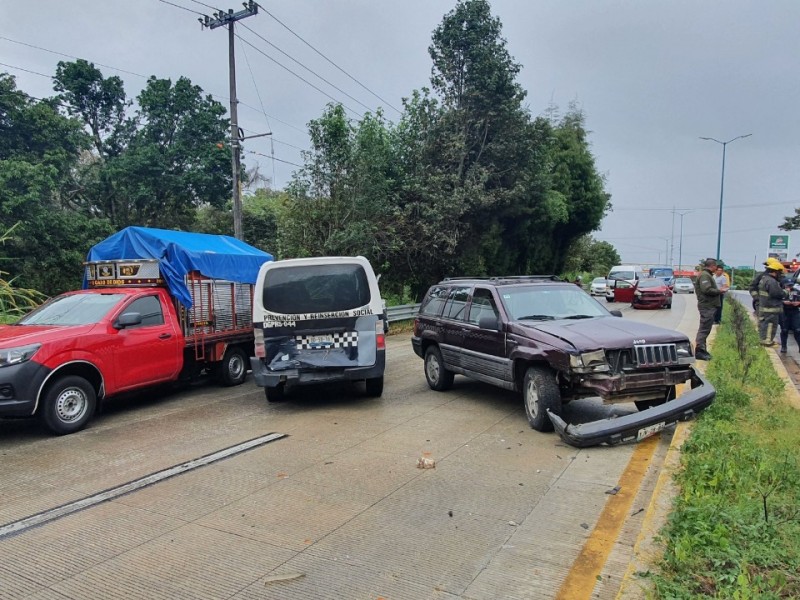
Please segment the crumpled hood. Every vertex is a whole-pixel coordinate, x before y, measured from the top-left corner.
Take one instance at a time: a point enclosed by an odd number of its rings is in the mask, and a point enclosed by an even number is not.
[[[11,348],[36,343],[43,343],[71,338],[76,338],[89,332],[96,324],[88,324],[90,325],[69,326],[35,325],[12,325],[0,326],[0,347]]]
[[[565,320],[542,322],[518,322],[522,327],[535,329],[566,341],[582,351],[588,351],[600,348],[608,349],[629,348],[634,340],[636,344],[655,344],[688,341],[686,336],[678,332],[631,320],[611,316],[577,320]]]

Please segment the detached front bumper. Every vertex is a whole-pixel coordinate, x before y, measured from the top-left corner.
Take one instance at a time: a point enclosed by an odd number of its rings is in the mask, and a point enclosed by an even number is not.
[[[568,424],[548,410],[548,415],[560,437],[569,444],[576,447],[587,447],[605,443],[611,445],[634,441],[640,441],[675,423],[693,418],[712,403],[717,391],[706,378],[693,369],[691,381],[692,389],[675,399],[649,409],[628,415],[576,425]]]

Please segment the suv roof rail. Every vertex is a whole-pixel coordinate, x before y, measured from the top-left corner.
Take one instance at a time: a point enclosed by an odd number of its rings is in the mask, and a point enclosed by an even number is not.
[[[502,276],[480,277],[445,277],[441,283],[453,281],[472,281],[509,282],[542,281],[542,280],[557,281],[565,281],[556,275],[523,275],[519,276]]]

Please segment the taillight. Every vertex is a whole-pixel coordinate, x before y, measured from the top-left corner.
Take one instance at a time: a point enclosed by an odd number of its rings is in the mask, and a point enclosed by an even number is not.
[[[386,346],[385,340],[385,336],[383,322],[379,319],[376,323],[376,346],[378,350],[385,350]]]
[[[265,358],[266,354],[264,343],[264,338],[263,329],[260,327],[254,327],[254,346],[255,356],[262,359]]]

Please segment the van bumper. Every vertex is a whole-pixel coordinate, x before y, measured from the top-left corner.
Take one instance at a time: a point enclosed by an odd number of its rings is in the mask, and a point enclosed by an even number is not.
[[[23,363],[0,368],[0,417],[26,417],[34,414],[38,392],[51,370],[32,360]]]
[[[291,369],[276,371],[269,369],[259,357],[250,357],[252,371],[256,385],[262,387],[273,388],[283,384],[288,386],[361,380],[377,378],[383,376],[385,369],[385,351],[377,351],[375,364],[367,367],[323,368],[315,369],[311,368]]]

